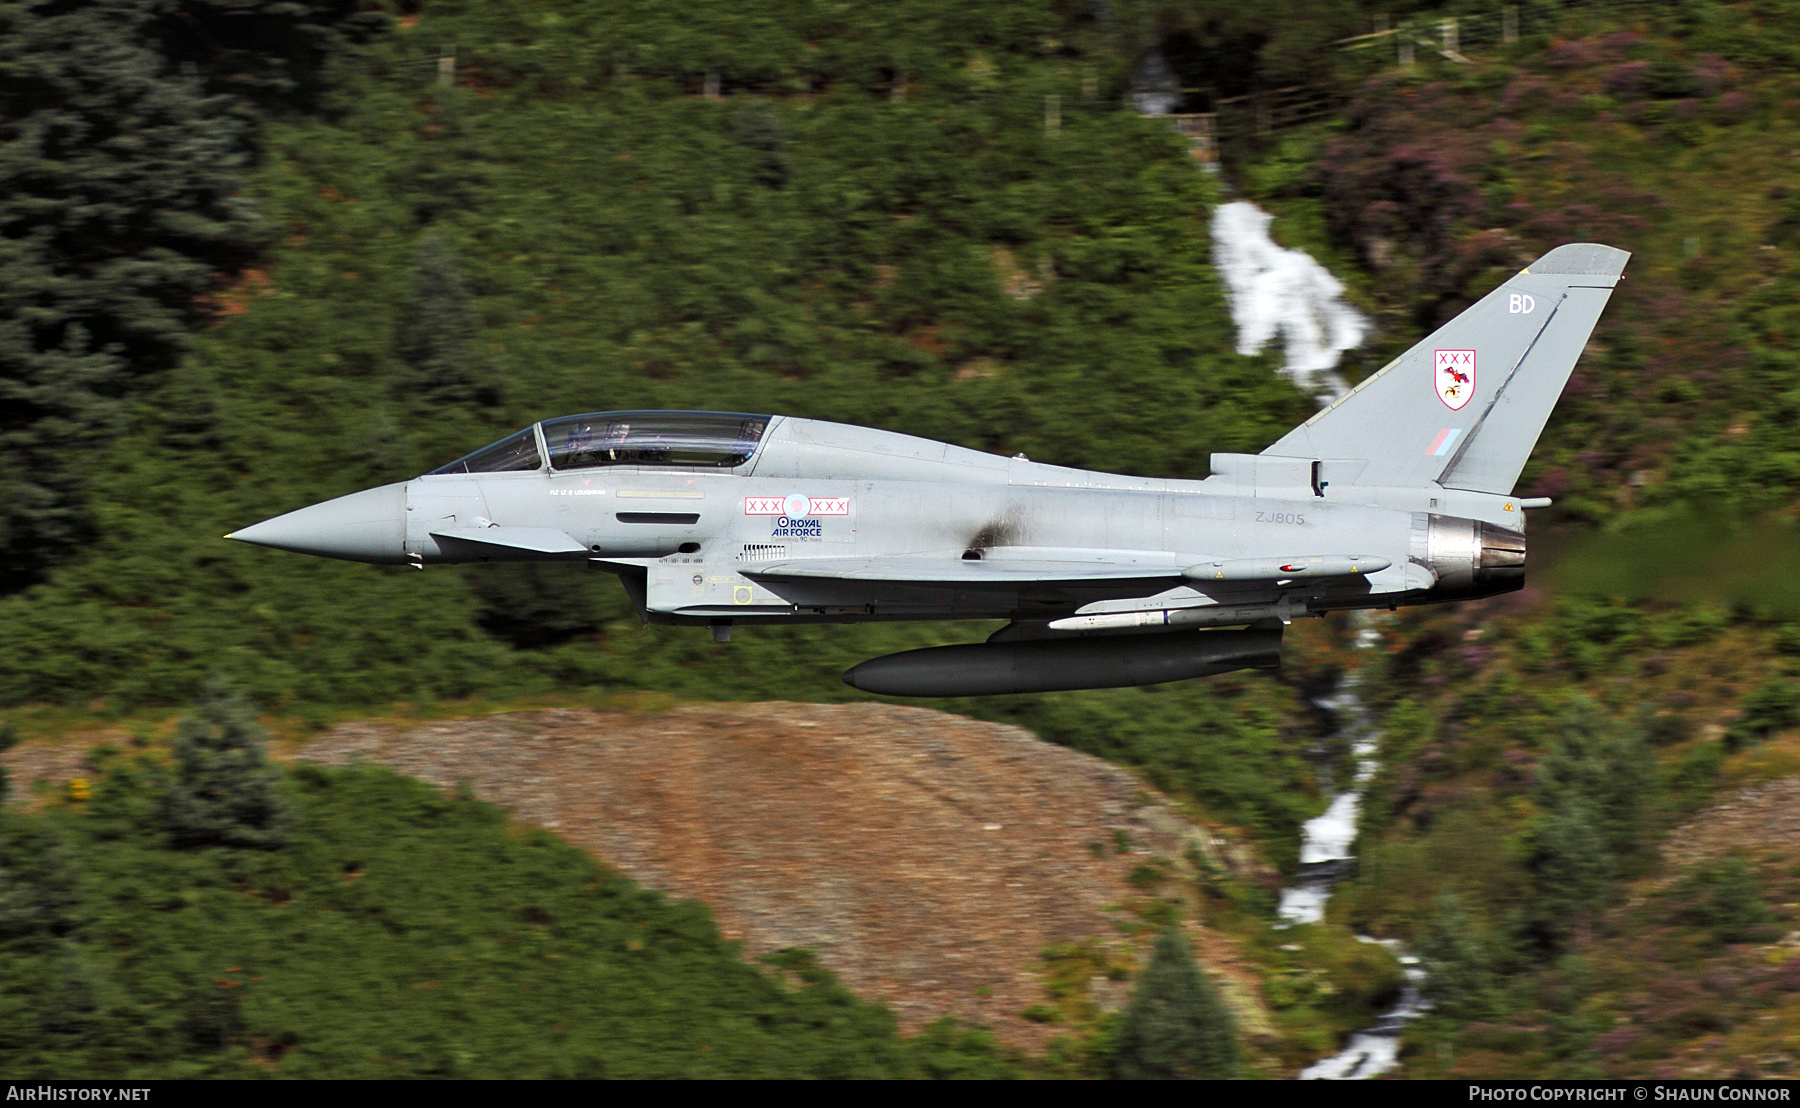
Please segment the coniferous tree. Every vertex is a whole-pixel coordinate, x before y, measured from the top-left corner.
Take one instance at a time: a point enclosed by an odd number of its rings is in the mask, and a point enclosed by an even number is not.
[[[1557,811],[1571,797],[1586,808],[1586,815],[1607,850],[1617,857],[1636,851],[1645,815],[1659,788],[1654,759],[1640,726],[1609,721],[1591,700],[1577,699],[1561,716],[1557,738],[1539,764],[1534,799],[1542,811]]]
[[[1606,768],[1603,787],[1595,799],[1608,845],[1618,856],[1637,853],[1643,839],[1646,818],[1660,795],[1661,783],[1651,747],[1641,726],[1627,725],[1615,730],[1603,756]]]
[[[1590,803],[1604,791],[1607,771],[1604,755],[1608,726],[1598,707],[1590,700],[1579,696],[1566,707],[1558,720],[1555,738],[1538,764],[1533,796],[1541,809],[1554,809],[1571,796]]]
[[[1428,975],[1424,990],[1436,1013],[1457,1021],[1483,1018],[1489,1006],[1494,979],[1492,961],[1487,944],[1458,895],[1447,893],[1439,897],[1434,915],[1420,939],[1418,949]]]
[[[477,345],[478,322],[472,308],[467,282],[452,249],[433,233],[419,239],[409,302],[396,333],[396,352],[408,371],[403,385],[415,398],[431,406],[464,406],[477,403],[491,405],[497,401],[498,391],[492,384],[493,368]]]
[[[1588,1080],[1598,1079],[1603,1075],[1596,1066],[1592,1043],[1605,1025],[1597,1014],[1589,1010],[1585,1003],[1593,991],[1592,971],[1585,959],[1574,955],[1565,955],[1555,963],[1554,973],[1544,980],[1545,989],[1541,1000],[1545,1013],[1546,1032],[1545,1039],[1546,1052],[1554,1061],[1550,1072],[1557,1076]]]
[[[428,226],[452,212],[473,210],[488,179],[468,124],[467,104],[472,95],[465,89],[439,87],[430,95],[430,113],[421,117],[430,121],[420,132],[421,159],[400,179],[411,198],[415,216],[421,226]]]
[[[1540,761],[1533,796],[1540,813],[1532,828],[1533,848],[1531,863],[1539,894],[1533,909],[1537,938],[1555,947],[1565,942],[1575,927],[1604,904],[1611,881],[1622,872],[1622,861],[1637,851],[1646,815],[1660,787],[1651,751],[1639,726],[1621,726],[1607,719],[1598,705],[1584,698],[1574,701],[1562,715],[1557,738]]]
[[[236,175],[248,157],[247,120],[228,98],[206,95],[198,78],[174,73],[148,40],[151,0],[94,0],[88,3],[19,3],[0,8],[0,295],[0,592],[28,584],[91,532],[85,504],[87,474],[134,382],[173,365],[203,311],[200,298],[219,272],[234,272],[260,246],[264,235]]]
[[[1742,701],[1740,715],[1726,730],[1725,741],[1728,749],[1736,750],[1764,740],[1781,731],[1800,725],[1800,683],[1790,678],[1772,677],[1747,694]]]
[[[1722,863],[1701,868],[1682,883],[1682,891],[1688,900],[1682,915],[1710,930],[1720,942],[1731,943],[1748,941],[1760,926],[1772,918],[1753,875],[1741,859],[1731,858]]]
[[[19,739],[16,728],[9,722],[0,723],[0,754],[3,754],[18,743]],[[4,763],[0,761],[0,807],[5,805],[10,789],[10,781],[9,772]]]
[[[1543,934],[1555,944],[1565,940],[1577,924],[1601,906],[1615,868],[1588,804],[1579,796],[1568,796],[1553,810],[1540,816],[1532,831],[1535,844],[1532,864],[1538,887],[1537,915]]]
[[[42,818],[22,818],[0,813],[0,979],[6,982],[0,990],[0,1054],[16,1064],[34,1049],[75,1047],[93,1027],[97,975],[82,938],[89,916],[81,888],[81,856],[55,823]]]
[[[353,44],[364,42],[388,27],[392,17],[361,0],[143,0],[142,6],[154,15],[145,32],[174,67],[191,66],[199,73],[208,91],[228,94],[269,110],[294,109],[309,111],[321,108],[332,86],[327,64]]]
[[[752,176],[761,184],[778,190],[786,184],[791,169],[786,152],[786,141],[779,119],[767,100],[751,100],[737,113],[733,124],[734,138],[742,145],[758,153]]]
[[[253,106],[313,108],[322,100],[328,59],[386,25],[388,17],[347,0],[26,0],[0,6],[0,593],[31,584],[93,534],[86,495],[91,472],[137,385],[174,365],[208,308],[204,294],[224,275],[236,274],[264,245],[268,232],[243,194],[240,173],[254,156],[257,116]]]
[[[0,944],[25,940],[31,941],[63,939],[79,931],[83,920],[79,881],[80,865],[75,851],[55,826],[41,820],[26,821],[13,817],[0,820]]]
[[[281,792],[281,771],[266,760],[265,733],[255,721],[251,704],[218,682],[210,683],[194,713],[181,722],[175,738],[176,777],[163,803],[163,823],[174,845],[186,847],[217,846],[276,849],[286,844],[290,818],[287,804]]]
[[[1173,926],[1158,936],[1150,961],[1140,975],[1117,1034],[1114,1073],[1122,1079],[1174,1079],[1225,1078],[1236,1076],[1239,1056],[1234,1021],[1218,993],[1193,958],[1187,938]]]

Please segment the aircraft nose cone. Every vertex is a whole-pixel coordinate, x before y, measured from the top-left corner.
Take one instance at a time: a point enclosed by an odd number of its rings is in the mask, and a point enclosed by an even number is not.
[[[326,501],[258,523],[225,536],[229,539],[289,551],[362,562],[396,564],[405,562],[405,482],[401,482],[363,491]]]

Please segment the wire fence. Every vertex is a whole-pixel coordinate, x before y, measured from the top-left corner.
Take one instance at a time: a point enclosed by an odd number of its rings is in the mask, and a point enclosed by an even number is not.
[[[1332,76],[1318,85],[1295,85],[1213,100],[1211,111],[1194,113],[1143,112],[1167,122],[1188,139],[1192,156],[1205,163],[1218,163],[1222,148],[1330,117],[1348,98],[1346,77],[1361,68],[1370,71],[1395,66],[1404,69],[1435,58],[1458,65],[1473,64],[1472,57],[1506,48],[1525,36],[1551,32],[1569,16],[1582,13],[1620,17],[1669,8],[1682,0],[1521,0],[1489,11],[1452,15],[1411,15],[1391,24],[1387,15],[1376,16],[1373,30],[1335,42],[1339,64],[1324,67]],[[459,76],[455,45],[446,44],[440,55],[389,60],[387,67],[428,78],[445,87],[456,84]],[[1047,132],[1059,131],[1066,112],[1086,106],[1057,94],[1044,98],[1044,127]],[[721,98],[720,75],[708,71],[701,85],[701,94],[712,100]],[[1166,93],[1170,102],[1200,89],[1148,89],[1150,100]],[[1086,86],[1081,101],[1095,99]]]
[[[1390,25],[1387,16],[1377,16],[1373,31],[1341,40],[1333,45],[1352,59],[1362,59],[1370,70],[1392,66],[1407,68],[1433,58],[1461,65],[1473,64],[1473,57],[1509,47],[1525,35],[1550,33],[1571,14],[1586,13],[1616,17],[1643,14],[1668,7],[1673,0],[1528,0],[1490,11],[1450,16],[1412,16]],[[1189,140],[1192,155],[1203,163],[1217,163],[1223,147],[1326,118],[1344,104],[1347,93],[1327,85],[1298,85],[1216,100],[1211,112],[1162,115]]]
[[[1368,57],[1379,64],[1412,65],[1422,56],[1435,55],[1456,63],[1469,64],[1471,54],[1490,52],[1518,41],[1522,35],[1548,32],[1570,14],[1587,13],[1615,16],[1638,14],[1670,6],[1672,0],[1530,0],[1484,12],[1456,15],[1415,15],[1389,26],[1387,16],[1377,16],[1373,31],[1341,40],[1336,45],[1343,50]]]

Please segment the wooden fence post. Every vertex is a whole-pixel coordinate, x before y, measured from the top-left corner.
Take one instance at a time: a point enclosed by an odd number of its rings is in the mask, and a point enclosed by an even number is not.
[[[1049,94],[1044,97],[1044,130],[1046,134],[1059,134],[1061,121],[1060,112],[1060,94]]]
[[[440,85],[449,86],[453,85],[455,80],[455,62],[454,47],[450,53],[439,57],[437,64],[437,78]]]
[[[1518,38],[1518,7],[1509,5],[1502,9],[1502,42],[1509,45],[1515,43]]]

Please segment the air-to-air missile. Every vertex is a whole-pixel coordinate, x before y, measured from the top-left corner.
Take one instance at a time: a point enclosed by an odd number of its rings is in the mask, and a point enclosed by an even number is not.
[[[854,687],[897,696],[953,696],[1147,684],[1278,664],[1281,630],[1290,620],[1335,611],[1473,599],[1521,588],[1525,567],[1525,511],[1549,501],[1515,498],[1513,487],[1628,259],[1626,252],[1594,243],[1556,248],[1259,454],[1213,454],[1205,481],[1124,476],[1001,457],[907,435],[790,416],[690,411],[609,411],[544,420],[424,475],[306,507],[227,535],[245,543],[369,563],[407,565],[508,561],[577,561],[616,574],[647,622],[709,626],[721,642],[736,625],[990,618],[1009,622],[985,643],[912,651],[867,661],[844,674]]]

